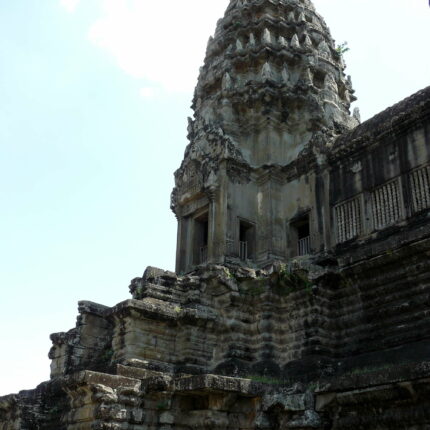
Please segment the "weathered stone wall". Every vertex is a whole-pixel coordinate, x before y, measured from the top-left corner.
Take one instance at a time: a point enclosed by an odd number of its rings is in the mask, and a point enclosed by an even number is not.
[[[68,427],[63,423],[63,416],[69,411],[70,407],[66,394],[59,381],[54,380],[40,384],[35,390],[21,391],[19,394],[0,397],[0,430],[34,430],[38,429],[51,430],[64,430]]]
[[[191,275],[179,278],[173,274],[149,268],[144,277],[133,280],[132,289],[135,298],[103,311],[107,326],[111,327],[111,337],[83,352],[84,347],[67,349],[69,355],[61,357],[61,361],[69,364],[60,372],[53,373],[53,377],[70,374],[82,369],[82,356],[92,356],[93,360],[87,366],[106,371],[116,363],[129,364],[136,360],[150,369],[165,372],[205,373],[213,372],[230,376],[252,377],[256,376],[271,377],[290,382],[308,381],[323,374],[332,374],[385,363],[419,361],[425,359],[428,349],[428,302],[430,297],[429,269],[427,259],[428,239],[422,239],[385,251],[386,243],[382,251],[368,259],[345,262],[339,266],[312,265],[308,259],[297,260],[295,269],[280,266],[271,273],[249,269],[215,266],[203,268]],[[86,327],[87,332],[96,332],[101,327],[98,315],[93,328]],[[96,305],[85,304],[87,309]],[[415,343],[412,354],[410,344]],[[79,319],[76,331],[81,328]]]
[[[131,367],[118,368],[118,376],[86,371],[56,381],[68,395],[67,404],[61,404],[57,399],[56,408],[42,408],[43,401],[35,398],[36,393],[22,393],[14,399],[14,406],[7,405],[8,399],[0,399],[0,428],[9,430],[38,429],[71,429],[75,430],[106,429],[152,430],[166,429],[187,430],[191,428],[196,430],[217,429],[223,430],[280,429],[329,429],[404,430],[427,429],[430,424],[429,403],[429,383],[430,369],[428,361],[417,366],[405,365],[366,371],[337,378],[324,379],[315,384],[286,386],[273,381],[258,382],[250,380],[212,375],[186,376],[173,377],[166,374],[158,374]],[[23,418],[19,421],[8,420],[5,410],[19,412]],[[34,403],[30,412],[28,401],[29,395]],[[127,369],[128,377],[120,375]]]
[[[325,24],[308,0],[260,0],[252,2],[233,0],[210,43],[193,102],[196,114],[189,126],[189,142],[182,167],[175,173],[176,187],[172,195],[172,208],[178,218],[177,274],[150,267],[130,284],[131,298],[111,308],[81,301],[75,329],[51,335],[51,380],[32,390],[0,398],[0,430],[62,429],[67,430],[207,430],[301,429],[424,430],[430,429],[430,223],[430,86],[354,128],[358,119],[349,115],[350,101],[354,98],[350,80],[343,73],[344,65]],[[301,253],[297,240],[306,240]],[[243,251],[254,245],[252,255]]]
[[[105,369],[106,365],[112,358],[111,349],[112,335],[113,325],[111,321],[106,315],[109,308],[105,306],[85,301],[79,302],[79,314],[75,328],[66,333],[56,333],[51,335],[53,346],[48,354],[51,361],[51,379],[80,370],[94,370]]]
[[[35,390],[0,399],[0,428],[5,430],[28,429],[183,429],[326,429],[417,429],[430,425],[427,402],[430,368],[425,362],[430,347],[428,320],[429,289],[427,259],[429,239],[414,240],[411,234],[410,241],[388,253],[373,248],[374,255],[366,256],[366,247],[360,247],[335,265],[333,258],[312,262],[304,258],[293,267],[278,266],[267,272],[234,267],[206,266],[184,277],[152,268],[132,282],[131,290],[135,299],[107,308],[81,301],[76,331],[80,335],[60,360],[54,356],[53,362],[69,363],[65,366],[56,365],[52,380]],[[93,361],[86,361],[104,372],[80,371],[83,356],[88,358],[95,351]],[[109,341],[99,342],[97,334],[110,333]],[[86,353],[81,352],[92,337],[93,342]],[[228,376],[205,376],[209,372]]]
[[[327,352],[329,336],[318,323],[319,319],[329,318],[324,288],[313,285],[306,272],[302,275],[290,273],[286,267],[270,274],[249,269],[236,269],[218,266],[213,266],[199,271],[191,276],[178,278],[176,288],[184,291],[176,295],[176,302],[163,304],[155,298],[162,286],[148,282],[146,277],[135,281],[133,291],[145,291],[145,305],[130,301],[130,306],[144,308],[150,304],[151,308],[158,307],[157,320],[152,322],[141,320],[142,327],[146,326],[151,345],[144,338],[139,344],[143,347],[137,351],[133,336],[126,342],[128,353],[127,357],[150,361],[156,367],[158,359],[153,354],[154,347],[164,358],[164,365],[175,366],[183,371],[211,372],[215,370],[228,375],[250,376],[259,374],[281,377],[285,365],[308,356],[320,356]],[[166,342],[156,339],[158,333],[162,333],[165,327],[170,331],[170,340]],[[188,282],[192,282],[192,297],[186,293]],[[162,274],[156,282],[163,284]],[[165,318],[170,322],[166,327]],[[127,321],[127,317],[120,319]]]
[[[67,333],[53,334],[51,380],[34,390],[0,398],[0,430],[33,429],[202,429],[248,430],[253,429],[427,429],[430,425],[428,398],[430,371],[427,361],[430,351],[430,264],[430,227],[428,221],[430,202],[427,152],[421,146],[429,146],[428,88],[391,109],[381,117],[382,125],[371,120],[347,135],[349,140],[336,141],[325,171],[312,165],[309,173],[289,175],[284,185],[305,181],[313,192],[302,197],[311,207],[312,235],[324,233],[330,244],[314,250],[313,254],[267,265],[266,269],[250,268],[233,255],[224,265],[204,264],[184,276],[149,267],[143,277],[134,279],[130,287],[133,298],[110,308],[88,302],[80,302],[76,327]],[[280,184],[279,169],[267,168],[268,182],[254,182],[263,193],[274,192]],[[402,205],[401,218],[383,218],[388,224],[374,225],[374,209],[382,208],[392,217],[396,212],[390,201]],[[275,243],[278,206],[266,215],[267,239]],[[375,167],[387,157],[393,164],[378,171]],[[232,180],[232,188],[238,197],[241,193],[241,184]],[[217,202],[228,201],[228,196],[215,193],[212,198]],[[407,107],[407,113],[397,121],[393,114]],[[398,180],[398,188],[377,188]],[[354,226],[338,228],[340,220],[352,222]],[[400,196],[397,201],[389,198],[397,189]],[[241,212],[235,212],[229,221],[233,224]],[[222,229],[210,233],[215,239]],[[280,200],[290,206],[286,196]]]
[[[403,243],[400,247],[388,242],[381,253],[370,259],[346,266],[342,271],[342,288],[332,294],[335,305],[332,315],[338,329],[337,354],[347,358],[351,363],[363,361],[364,365],[370,365],[382,363],[407,362],[411,360],[419,361],[427,358],[429,350],[429,331],[430,269],[428,261],[429,237],[414,243]],[[426,227],[427,235],[430,229]]]

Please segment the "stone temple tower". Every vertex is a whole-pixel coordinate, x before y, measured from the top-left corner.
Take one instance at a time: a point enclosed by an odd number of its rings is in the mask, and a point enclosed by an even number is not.
[[[430,87],[423,89],[361,124],[348,113],[354,93],[327,27],[308,0],[232,0],[210,43],[193,100],[194,117],[189,124],[189,141],[183,163],[175,175],[176,186],[172,194],[172,207],[178,220],[177,273],[151,267],[130,283],[131,298],[111,307],[81,300],[75,328],[51,335],[51,378],[33,390],[0,397],[0,430],[310,430],[430,430]]]
[[[342,56],[337,50],[328,28],[309,0],[231,0],[224,17],[218,22],[215,34],[209,41],[204,65],[201,69],[193,102],[194,118],[189,120],[189,143],[180,169],[175,174],[176,186],[172,194],[172,208],[178,218],[177,272],[184,273],[203,263],[242,262],[248,266],[262,267],[275,261],[313,253],[330,247],[332,239],[325,219],[328,202],[315,201],[328,193],[322,171],[326,162],[326,152],[336,137],[355,127],[359,122],[350,115],[350,102],[355,100],[350,79],[345,76]]]

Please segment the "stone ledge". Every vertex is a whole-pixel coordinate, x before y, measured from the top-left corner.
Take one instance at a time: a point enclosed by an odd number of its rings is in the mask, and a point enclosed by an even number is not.
[[[109,314],[113,316],[117,314],[128,314],[132,312],[138,312],[143,318],[167,322],[175,325],[179,322],[188,324],[207,323],[214,323],[218,322],[218,315],[208,307],[203,305],[187,306],[182,306],[176,302],[171,301],[167,301],[151,298],[145,298],[140,300],[134,299],[127,300],[118,304],[109,310]]]
[[[430,362],[422,362],[417,364],[415,363],[396,366],[394,365],[388,368],[384,367],[377,369],[370,369],[366,372],[366,368],[359,370],[360,373],[344,375],[333,380],[321,381],[320,385],[315,391],[316,394],[330,393],[335,392],[344,392],[359,389],[363,389],[385,385],[430,378]]]
[[[125,377],[135,379],[146,379],[152,377],[156,377],[163,376],[163,372],[156,371],[144,368],[127,365],[117,364],[116,370],[117,372],[117,376]]]
[[[155,392],[193,393],[198,394],[209,392],[214,393],[236,393],[246,397],[256,397],[264,395],[268,389],[268,385],[266,384],[255,382],[249,379],[235,378],[210,374],[178,377],[175,378],[168,374],[161,374],[150,376],[142,380],[142,391],[146,393]]]
[[[155,299],[138,300],[134,299],[130,299],[119,303],[110,310],[110,315],[129,313],[132,311],[136,311],[144,317],[148,319],[153,319],[176,323],[178,318],[178,312],[174,309],[179,305]]]
[[[241,395],[250,396],[255,396],[262,395],[267,388],[265,384],[254,382],[248,379],[236,378],[206,374],[175,379],[173,383],[174,390],[177,392],[199,392],[203,391],[240,393]]]
[[[354,389],[350,391],[325,393],[316,395],[316,411],[323,411],[335,406],[345,407],[368,404],[374,404],[388,402],[390,403],[410,401],[417,402],[418,397],[428,398],[428,388],[430,381],[428,378],[411,381],[406,381],[369,387],[362,389]]]
[[[130,378],[128,377],[90,371],[82,371],[66,377],[62,378],[63,384],[70,387],[85,385],[100,385],[107,386],[111,388],[116,389],[120,387],[125,388],[139,389],[141,382],[139,379]]]
[[[79,301],[78,304],[78,310],[80,314],[86,313],[91,314],[98,316],[105,317],[111,308],[107,306],[99,304],[94,302],[88,301]]]

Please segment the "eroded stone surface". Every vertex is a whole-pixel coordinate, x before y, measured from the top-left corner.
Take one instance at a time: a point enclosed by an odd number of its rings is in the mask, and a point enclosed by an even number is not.
[[[345,77],[343,60],[333,44],[328,28],[309,0],[232,0],[209,45],[193,101],[195,116],[189,125],[189,140],[183,163],[175,175],[176,187],[172,195],[172,208],[179,219],[177,273],[151,267],[129,284],[132,297],[111,308],[82,300],[75,329],[51,335],[51,380],[32,390],[0,398],[0,430],[64,429],[181,430],[321,429],[416,430],[430,429],[430,312],[430,211],[430,86],[358,126],[358,114],[349,115],[349,106],[354,97],[350,79]]]

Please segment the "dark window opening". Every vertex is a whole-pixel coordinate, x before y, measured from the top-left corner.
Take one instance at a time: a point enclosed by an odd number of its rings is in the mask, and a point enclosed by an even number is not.
[[[245,261],[254,258],[255,238],[255,226],[248,222],[244,221],[240,221],[239,226],[239,256],[241,260]]]
[[[178,397],[178,401],[180,409],[187,411],[205,410],[209,410],[209,396],[205,396],[182,396]]]
[[[320,88],[318,89],[323,89],[325,84],[325,74],[322,73],[317,71],[314,75],[313,82],[315,87]]]
[[[194,264],[202,264],[208,261],[208,243],[209,229],[208,214],[206,213],[194,219]]]
[[[292,225],[292,233],[293,245],[295,242],[296,251],[296,255],[301,256],[309,255],[311,252],[310,229],[309,217],[307,214],[306,216],[296,221]]]
[[[298,238],[299,240],[304,239],[310,236],[310,230],[309,223],[307,220],[306,222],[298,226],[297,230],[298,234]]]

